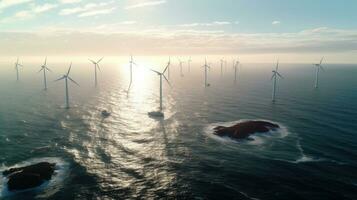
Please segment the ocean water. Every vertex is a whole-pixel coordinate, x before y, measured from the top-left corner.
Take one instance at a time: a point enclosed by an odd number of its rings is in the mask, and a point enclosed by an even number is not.
[[[6,190],[4,176],[0,180],[0,199],[164,199],[260,199],[264,200],[291,199],[357,199],[357,65],[327,64],[320,77],[320,88],[314,89],[314,68],[309,64],[281,64],[280,72],[285,78],[278,81],[277,101],[273,104],[271,100],[271,76],[272,64],[243,64],[235,84],[232,66],[228,65],[221,76],[219,63],[214,63],[209,73],[210,87],[204,88],[202,63],[193,62],[190,70],[184,65],[184,77],[180,76],[178,64],[173,62],[170,72],[171,88],[164,82],[164,97],[165,119],[153,119],[148,117],[147,112],[157,110],[159,103],[159,77],[146,69],[149,65],[161,71],[166,62],[137,60],[141,67],[134,67],[134,80],[130,92],[126,92],[129,80],[129,69],[125,61],[103,61],[98,77],[99,85],[94,89],[93,76],[93,66],[86,61],[73,63],[71,77],[79,83],[80,87],[70,83],[70,96],[71,110],[64,109],[64,82],[52,82],[67,70],[69,62],[53,62],[49,59],[49,66],[54,72],[48,73],[49,91],[42,91],[42,74],[37,73],[41,61],[26,63],[20,74],[21,81],[17,82],[12,62],[0,61],[0,171],[13,166],[19,166],[40,161],[50,161],[58,163],[58,172],[50,182],[36,189],[18,193],[11,193]],[[275,133],[252,136],[252,140],[239,142],[212,136],[212,128],[216,125],[226,125],[248,119],[262,119],[279,123],[282,129]],[[113,113],[109,118],[103,119],[100,113],[104,108]]]

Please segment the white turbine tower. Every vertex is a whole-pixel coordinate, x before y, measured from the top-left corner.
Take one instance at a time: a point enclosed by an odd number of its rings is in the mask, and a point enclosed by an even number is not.
[[[234,81],[236,84],[237,80],[237,76],[238,68],[240,64],[241,63],[237,60],[234,65],[234,71],[235,75],[234,76]]]
[[[17,58],[17,60],[15,64],[16,75],[17,77],[17,81],[19,81],[19,67],[23,67],[23,65],[19,64],[19,58]]]
[[[95,78],[95,87],[97,87],[97,68],[100,72],[101,71],[100,68],[99,64],[103,59],[105,57],[103,57],[96,62],[94,60],[88,59],[88,60],[94,64],[94,68]]]
[[[320,68],[323,72],[324,70],[323,66],[322,68],[322,63],[324,59],[324,57],[322,57],[322,60],[321,58],[320,63],[314,64],[313,64],[316,68],[316,77],[315,84],[315,88],[318,88],[319,86],[319,78]]]
[[[221,76],[223,76],[223,66],[225,62],[224,58],[222,58],[221,60],[220,58],[221,72]]]
[[[191,58],[190,56],[187,62],[188,64],[188,72],[190,72],[192,59]]]
[[[178,58],[180,67],[180,74],[182,78],[184,76],[183,71],[182,67],[183,69],[183,65],[184,61],[182,61],[179,59]]]
[[[162,112],[163,108],[162,98],[163,98],[162,92],[163,78],[165,79],[167,83],[171,86],[171,85],[168,79],[166,78],[165,73],[169,67],[170,66],[170,62],[169,61],[166,67],[163,72],[160,72],[155,70],[149,69],[152,71],[158,75],[159,75],[160,79],[160,109],[159,111],[149,112],[148,115],[152,117],[164,117],[164,113]]]
[[[50,71],[51,73],[51,71],[47,66],[47,58],[46,56],[44,64],[42,65],[40,71],[39,69],[38,73],[42,71],[43,71],[43,76],[44,86],[44,90],[47,90],[47,82],[46,71]]]
[[[133,57],[131,54],[129,63],[130,65],[130,81],[129,86],[127,91],[129,92],[130,89],[132,84],[133,78],[133,65],[137,65],[136,66],[138,65],[133,61]]]
[[[209,87],[210,85],[207,81],[208,77],[207,74],[207,70],[211,68],[210,67],[207,63],[207,59],[205,59],[205,65],[201,67],[204,67],[205,69],[205,87]]]
[[[75,84],[79,86],[79,84],[70,77],[69,76],[70,70],[71,72],[72,63],[71,63],[67,73],[60,78],[54,81],[59,81],[64,79],[65,81],[65,88],[66,100],[65,98],[66,102],[66,109],[67,109],[71,108],[69,106],[69,97],[68,84],[68,80],[69,80]]]
[[[283,77],[278,71],[279,63],[279,59],[277,62],[276,69],[272,71],[273,75],[272,74],[271,80],[273,80],[273,86],[272,97],[272,101],[275,102],[276,93],[276,89],[277,79],[278,77],[283,78]]]

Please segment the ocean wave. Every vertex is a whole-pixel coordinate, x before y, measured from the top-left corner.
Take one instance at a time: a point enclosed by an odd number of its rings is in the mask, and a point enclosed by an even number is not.
[[[24,193],[29,193],[29,192],[35,195],[40,192],[44,195],[49,195],[55,193],[59,188],[60,190],[61,186],[64,182],[64,181],[67,177],[68,176],[69,164],[60,158],[54,157],[47,157],[43,158],[36,158],[21,162],[17,164],[10,166],[2,165],[0,168],[0,199],[4,197],[12,196]],[[38,187],[25,190],[17,191],[13,192],[8,190],[6,183],[8,181],[6,177],[2,175],[2,172],[7,169],[11,168],[15,168],[22,167],[38,163],[40,162],[45,162],[56,163],[56,167],[55,172],[50,181],[45,181],[42,185]]]

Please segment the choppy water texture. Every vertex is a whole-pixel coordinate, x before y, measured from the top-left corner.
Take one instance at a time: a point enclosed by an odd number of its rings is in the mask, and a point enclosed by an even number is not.
[[[98,89],[93,87],[93,67],[88,63],[74,63],[71,75],[81,86],[70,85],[71,110],[64,109],[64,82],[52,82],[66,71],[66,63],[52,63],[49,58],[49,66],[54,72],[49,74],[49,88],[47,92],[41,90],[43,77],[37,73],[40,63],[25,63],[20,75],[21,81],[15,82],[15,72],[10,62],[0,62],[0,164],[2,170],[7,167],[49,159],[60,163],[60,177],[38,189],[15,194],[7,192],[2,182],[0,199],[158,199],[162,198],[199,199],[357,199],[357,67],[352,65],[325,65],[326,72],[321,73],[320,89],[313,89],[314,69],[311,65],[281,65],[280,71],[286,78],[279,81],[276,104],[271,104],[271,70],[273,66],[262,64],[245,64],[239,72],[238,81],[234,83],[233,68],[227,66],[222,77],[217,63],[209,73],[210,88],[203,88],[203,70],[200,63],[193,63],[190,74],[184,66],[185,77],[180,77],[178,66],[172,65],[170,78],[173,88],[164,83],[164,103],[166,118],[162,120],[148,118],[147,112],[156,110],[158,106],[158,95],[159,77],[143,68],[136,68],[133,85],[129,94],[125,92],[128,85],[128,67],[121,63],[102,62]],[[253,136],[253,140],[237,142],[212,136],[210,130],[215,124],[224,125],[244,119],[264,119],[279,123],[283,128],[275,133]],[[104,108],[113,113],[109,118],[103,119],[100,113]]]

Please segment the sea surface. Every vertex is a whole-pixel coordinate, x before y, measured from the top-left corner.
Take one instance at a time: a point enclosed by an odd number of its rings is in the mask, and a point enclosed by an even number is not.
[[[24,66],[20,71],[20,81],[17,80],[12,60],[1,60],[0,65],[0,170],[42,161],[57,162],[57,173],[51,181],[34,190],[14,193],[7,191],[4,177],[0,178],[0,199],[12,200],[37,199],[255,199],[268,200],[291,199],[357,199],[357,65],[331,64],[324,65],[325,71],[320,73],[320,88],[314,89],[315,68],[310,64],[281,64],[279,70],[285,79],[278,79],[277,101],[272,104],[271,97],[272,86],[271,75],[274,64],[256,64],[242,63],[235,83],[232,65],[225,66],[221,75],[219,62],[212,62],[208,80],[211,86],[204,88],[203,60],[195,60],[189,69],[186,63],[183,68],[184,77],[180,76],[178,63],[173,61],[170,70],[170,86],[163,82],[164,119],[152,119],[146,114],[159,108],[159,77],[147,69],[164,70],[165,60],[156,61],[137,58],[134,70],[133,83],[128,93],[129,69],[127,60],[109,61],[103,60],[98,76],[98,88],[94,87],[93,66],[85,60],[74,62],[70,76],[81,85],[69,84],[71,109],[64,109],[64,81],[53,81],[66,72],[70,62],[52,62],[49,57],[48,66],[53,71],[48,73],[48,91],[43,91],[42,74],[37,72],[43,61],[23,62]],[[212,136],[212,128],[217,125],[227,125],[250,119],[262,119],[278,123],[282,127],[276,134],[257,134],[248,140],[238,141]],[[100,112],[105,109],[111,112],[111,117],[103,118]]]

